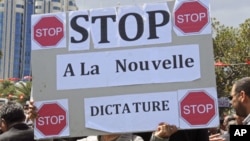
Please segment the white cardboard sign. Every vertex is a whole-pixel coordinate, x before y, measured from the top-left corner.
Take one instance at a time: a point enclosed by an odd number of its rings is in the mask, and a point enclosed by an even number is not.
[[[162,122],[175,125],[180,129],[201,128],[205,126],[208,127],[212,127],[217,126],[218,122],[218,113],[216,101],[216,92],[214,88],[204,88],[200,89],[184,90],[177,91],[156,93],[134,94],[117,96],[113,96],[93,98],[88,98],[84,99],[85,117],[85,126],[92,129],[99,130],[111,133],[118,133],[134,131],[148,131],[155,130],[156,125]],[[199,123],[191,124],[184,120],[183,121],[182,115],[177,111],[180,111],[182,107],[181,107],[180,103],[182,99],[189,91],[205,91],[208,96],[213,98],[214,104],[211,104],[211,107],[200,107],[206,104],[204,103],[199,103],[199,105],[195,105],[197,101],[195,99],[189,103],[191,107],[184,109],[189,111],[187,116],[193,116],[197,115],[197,118],[211,114],[214,114],[211,118],[204,122],[202,121]],[[201,113],[197,113],[195,107]],[[149,123],[148,119],[152,119]],[[211,111],[212,107],[214,111]],[[199,120],[198,118],[193,120]]]
[[[57,89],[60,90],[72,89],[87,88],[104,87],[119,86],[141,84],[163,83],[178,82],[192,81],[200,78],[200,66],[199,45],[183,45],[181,46],[166,47],[144,48],[130,50],[116,51],[111,51],[91,53],[73,54],[61,55],[57,55]],[[190,54],[190,49],[192,51]],[[175,77],[180,76],[182,77]]]
[[[112,0],[105,1],[105,6],[99,7],[103,1],[99,0],[86,1],[86,8],[83,10],[60,13],[32,15],[32,28],[42,18],[50,16],[58,16],[63,23],[65,35],[63,39],[60,43],[50,47],[37,45],[35,40],[39,37],[37,32],[32,31],[32,82],[33,98],[39,108],[44,103],[51,101],[53,102],[67,99],[68,102],[63,102],[64,108],[69,116],[68,121],[68,127],[64,130],[56,135],[45,136],[36,130],[36,134],[37,138],[49,138],[65,136],[74,137],[115,133],[151,131],[155,130],[159,122],[166,122],[177,125],[180,129],[205,128],[219,126],[217,107],[216,86],[214,67],[212,36],[209,27],[212,22],[208,22],[206,28],[200,32],[193,34],[180,35],[174,31],[174,6],[180,1],[169,1],[161,0],[156,2],[153,0],[142,0],[131,3],[128,1],[120,1],[119,5]],[[205,103],[193,103],[193,106],[184,102],[185,112],[180,112],[183,106],[180,102],[185,98],[187,92],[196,90],[206,91],[210,100],[208,104],[206,101],[199,101]],[[192,125],[193,121],[189,121],[191,116],[190,107],[196,107],[200,114],[205,113],[211,116],[200,125]],[[50,31],[48,35],[53,35],[52,32],[57,30],[61,37],[61,27],[48,30],[47,24],[41,31]],[[149,111],[139,106],[144,105],[153,105]],[[200,2],[209,8],[209,0],[201,0]],[[43,41],[50,40],[52,38],[44,38]],[[189,122],[184,122],[186,117]],[[210,12],[208,9],[208,17]],[[188,100],[192,102],[196,101]]]

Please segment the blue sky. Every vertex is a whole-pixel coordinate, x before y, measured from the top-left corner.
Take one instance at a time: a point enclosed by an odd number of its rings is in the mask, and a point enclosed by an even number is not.
[[[210,0],[211,5],[211,17],[215,17],[221,24],[223,24],[227,26],[232,26],[237,27],[247,19],[250,18],[250,0]],[[79,8],[79,9],[83,9],[83,5],[87,3],[90,3],[94,1],[99,1],[97,0],[76,0],[76,3]],[[141,0],[132,0],[135,1],[143,1]],[[121,0],[117,0],[118,2]],[[113,1],[115,0],[110,0]],[[109,0],[105,0],[107,1]]]

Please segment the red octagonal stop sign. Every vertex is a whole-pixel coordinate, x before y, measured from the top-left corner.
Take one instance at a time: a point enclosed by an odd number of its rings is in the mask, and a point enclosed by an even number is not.
[[[55,135],[59,135],[62,130],[67,126],[67,121],[66,110],[63,108],[57,103],[47,103],[43,105],[42,105],[40,109],[38,110],[38,114],[39,116],[36,121],[36,127],[43,135],[48,136]]]
[[[174,24],[176,28],[180,31],[184,33],[196,33],[201,31],[209,22],[208,8],[203,5],[198,1],[186,1],[188,2],[183,2],[180,6],[176,8],[176,11],[174,11]]]
[[[64,27],[63,22],[59,20],[56,16],[51,16],[49,17],[43,17],[34,25],[33,29],[34,33],[33,32],[33,37],[36,42],[42,46],[46,47],[51,46],[56,46],[64,36]]]
[[[181,118],[189,124],[192,125],[205,125],[207,124],[216,116],[215,99],[209,96],[206,92],[202,91],[196,91],[192,92],[188,92],[180,102],[180,104],[181,112],[180,110]]]

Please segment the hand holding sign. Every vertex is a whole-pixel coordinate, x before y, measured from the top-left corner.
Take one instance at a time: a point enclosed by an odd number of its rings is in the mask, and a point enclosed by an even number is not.
[[[175,125],[171,125],[164,123],[160,123],[157,128],[157,129],[154,133],[155,136],[157,137],[164,138],[168,138],[173,134],[178,131],[177,127]]]

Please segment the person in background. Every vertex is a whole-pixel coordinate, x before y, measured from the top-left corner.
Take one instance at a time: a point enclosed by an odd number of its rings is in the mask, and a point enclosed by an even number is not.
[[[212,135],[209,136],[210,141],[229,141],[229,126],[232,125],[236,124],[236,119],[234,115],[227,115],[226,117],[225,115],[223,122],[221,123],[223,128],[219,133]]]
[[[223,123],[222,122],[224,129],[223,127],[224,131],[223,129],[220,133],[216,134],[210,136],[210,141],[230,141],[230,134],[229,136],[230,125],[242,125],[242,120],[243,122],[244,118],[239,116],[235,114],[231,115],[229,115],[225,117]]]
[[[35,141],[34,138],[34,132],[32,128],[31,128],[24,122],[26,117],[22,105],[16,102],[12,102],[10,101],[0,106],[0,126],[3,133],[0,136],[0,141]]]
[[[229,128],[230,124],[237,124],[250,125],[250,77],[244,77],[240,79],[236,81],[235,81],[232,87],[229,99],[230,99],[230,103],[232,107],[235,111],[236,115],[235,120],[232,120],[232,123],[228,122],[228,126]],[[229,141],[229,137],[228,137],[224,139],[227,141]],[[224,136],[227,135],[229,134],[224,134]],[[215,141],[220,141],[218,140],[212,140]]]
[[[236,113],[237,116],[245,118],[244,119],[242,122],[243,125],[250,125],[250,77],[243,77],[234,83],[232,89],[231,88],[230,99],[230,103],[234,109]]]
[[[23,105],[24,112],[26,117],[25,122],[27,125],[33,128],[33,122],[29,117],[29,104],[25,103],[27,104]]]

